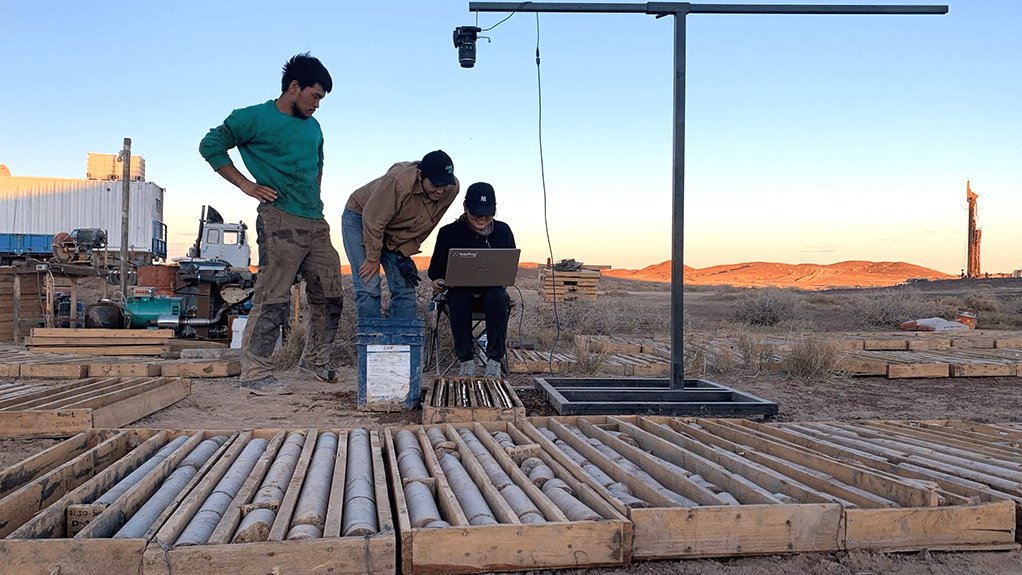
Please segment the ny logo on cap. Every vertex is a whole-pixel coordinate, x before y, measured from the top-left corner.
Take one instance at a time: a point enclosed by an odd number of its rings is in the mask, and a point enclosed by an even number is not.
[[[451,164],[447,165],[445,169],[448,174],[453,174],[453,165],[449,165]]]
[[[480,196],[480,202],[487,202],[487,196],[483,195],[484,196]]]

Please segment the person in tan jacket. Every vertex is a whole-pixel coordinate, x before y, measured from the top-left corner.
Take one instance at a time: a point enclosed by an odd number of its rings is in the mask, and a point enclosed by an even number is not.
[[[392,318],[414,318],[416,310],[415,288],[419,280],[418,271],[410,256],[419,253],[421,245],[438,224],[459,193],[459,183],[453,172],[453,161],[444,151],[436,150],[425,155],[421,161],[399,162],[391,166],[385,174],[353,192],[349,197],[342,215],[342,241],[352,272],[357,318],[377,318],[382,317],[380,265],[386,275],[391,296],[388,316]]]

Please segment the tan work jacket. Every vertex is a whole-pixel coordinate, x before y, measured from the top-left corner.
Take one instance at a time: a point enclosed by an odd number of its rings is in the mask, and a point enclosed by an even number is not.
[[[455,177],[455,185],[446,188],[440,200],[434,202],[423,190],[417,162],[396,162],[385,174],[353,192],[346,203],[346,208],[362,214],[363,222],[363,241],[367,260],[378,261],[383,248],[398,251],[407,257],[420,252],[420,246],[438,224],[459,193],[460,183]]]

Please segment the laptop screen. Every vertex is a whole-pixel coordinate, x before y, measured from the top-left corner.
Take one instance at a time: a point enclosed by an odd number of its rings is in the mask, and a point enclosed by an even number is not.
[[[453,248],[449,251],[447,271],[445,281],[446,285],[450,287],[485,287],[514,285],[517,273],[520,254],[520,250],[516,248]]]

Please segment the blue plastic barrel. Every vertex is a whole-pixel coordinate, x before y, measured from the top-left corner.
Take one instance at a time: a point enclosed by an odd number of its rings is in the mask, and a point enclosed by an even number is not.
[[[372,411],[394,411],[417,408],[420,401],[422,352],[424,339],[423,330],[423,320],[416,318],[364,318],[357,321],[358,377],[357,408]]]

